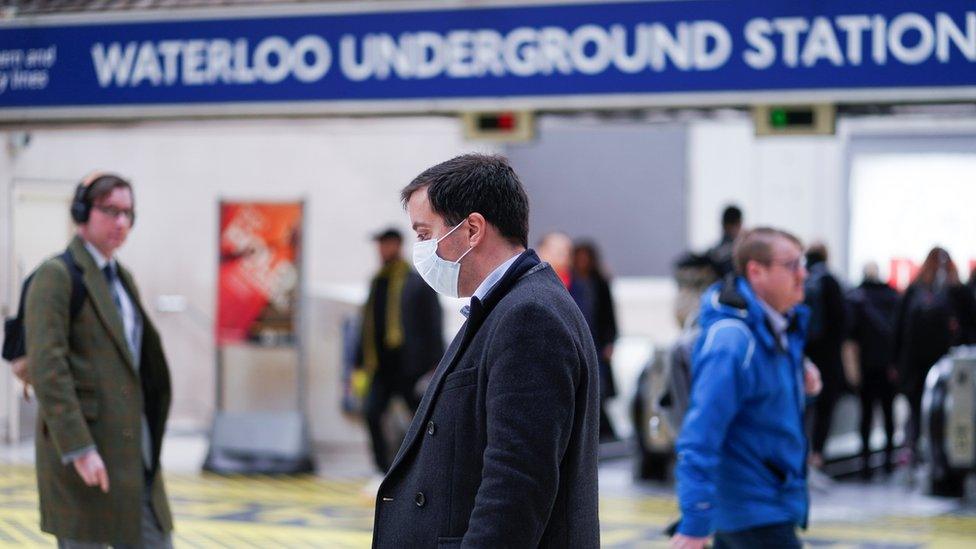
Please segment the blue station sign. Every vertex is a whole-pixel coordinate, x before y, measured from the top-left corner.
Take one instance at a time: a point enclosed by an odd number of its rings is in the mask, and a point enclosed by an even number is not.
[[[976,99],[976,4],[971,0],[904,1],[842,0],[770,2],[766,0],[673,0],[637,2],[500,5],[490,7],[347,12],[333,6],[307,7],[312,13],[241,11],[229,16],[213,11],[173,17],[183,12],[145,12],[97,21],[94,16],[12,19],[0,23],[0,120],[91,115],[95,113],[245,113],[457,110],[481,104],[535,107],[585,105],[746,104],[780,98],[862,101],[918,99]]]

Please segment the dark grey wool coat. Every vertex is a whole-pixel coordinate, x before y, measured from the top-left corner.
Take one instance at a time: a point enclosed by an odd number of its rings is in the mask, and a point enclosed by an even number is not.
[[[587,548],[599,546],[597,467],[598,449],[598,364],[593,342],[582,314],[553,271],[530,250],[522,254],[482,302],[473,298],[469,316],[441,361],[392,466],[378,491],[375,514],[373,546],[378,548],[431,547],[536,547]]]

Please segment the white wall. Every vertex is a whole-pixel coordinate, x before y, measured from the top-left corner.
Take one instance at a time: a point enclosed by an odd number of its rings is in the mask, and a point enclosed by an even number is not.
[[[362,299],[367,279],[377,264],[369,234],[391,222],[408,230],[397,191],[424,168],[462,152],[492,147],[463,141],[458,123],[452,118],[406,117],[375,119],[196,121],[33,128],[29,146],[0,150],[0,259],[9,260],[7,199],[13,179],[74,181],[93,168],[111,169],[131,178],[136,186],[138,220],[130,240],[120,255],[135,273],[150,311],[162,332],[174,374],[174,426],[205,428],[213,411],[214,350],[211,325],[215,303],[217,200],[307,198],[306,285],[308,289],[310,376],[308,393],[314,438],[327,442],[363,441],[363,430],[339,414],[339,319]],[[743,206],[747,225],[772,224],[794,231],[803,239],[825,239],[834,252],[836,270],[845,272],[848,212],[846,143],[854,135],[927,135],[957,132],[976,133],[976,117],[888,117],[839,120],[837,136],[755,138],[749,118],[728,114],[723,118],[689,121],[687,242],[700,251],[718,240],[720,210],[730,201]],[[674,287],[667,279],[621,278],[615,284],[622,334],[667,344],[677,331],[671,319]],[[151,304],[163,294],[185,295],[191,308],[185,313],[156,314]],[[445,300],[449,336],[460,321],[456,302]],[[0,269],[4,288],[13,288],[6,269]],[[10,403],[0,401],[0,421]],[[534,203],[547,197],[532,196]]]
[[[848,230],[850,203],[848,184],[848,142],[856,136],[892,136],[922,139],[933,136],[963,134],[976,135],[976,115],[913,115],[840,118],[835,136],[774,137],[755,137],[749,118],[691,121],[689,136],[689,211],[688,220],[689,242],[694,249],[702,250],[714,244],[720,236],[720,214],[725,205],[733,201],[743,208],[746,226],[773,225],[795,232],[803,241],[824,240],[831,251],[831,264],[838,273],[848,274]],[[926,196],[920,183],[917,199],[925,200]]]
[[[377,264],[375,248],[368,236],[390,223],[409,229],[397,192],[423,169],[460,153],[485,148],[465,141],[455,119],[408,117],[379,119],[195,121],[33,129],[30,145],[16,155],[0,155],[0,180],[29,179],[77,180],[92,169],[113,170],[131,179],[135,187],[137,222],[119,257],[134,273],[150,312],[161,331],[173,374],[174,396],[171,425],[198,429],[208,425],[214,406],[214,350],[211,322],[215,311],[217,247],[218,199],[306,199],[305,283],[312,292],[332,285],[365,284]],[[312,340],[310,362],[312,384],[308,387],[314,437],[320,441],[361,440],[361,429],[341,419],[335,398],[339,376],[339,345],[324,346],[323,319],[331,318],[316,306],[311,307],[305,336]],[[153,305],[158,295],[182,294],[190,305],[186,313],[157,313]],[[4,261],[11,255],[4,249]]]
[[[713,245],[720,237],[720,221],[722,209],[729,203],[736,203],[743,209],[745,226],[770,225],[790,230],[805,240],[816,239],[825,241],[831,249],[841,251],[845,241],[845,201],[843,177],[843,151],[841,139],[834,136],[756,138],[750,118],[691,122],[689,154],[689,241],[694,249],[702,250]]]

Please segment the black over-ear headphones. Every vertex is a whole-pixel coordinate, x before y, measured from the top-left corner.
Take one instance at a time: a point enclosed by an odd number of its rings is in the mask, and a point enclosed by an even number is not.
[[[119,176],[103,172],[94,172],[86,177],[77,185],[71,205],[70,210],[71,216],[75,223],[80,224],[87,223],[90,217],[92,207],[92,203],[88,198],[88,194],[93,185],[104,178],[114,178]],[[134,222],[134,216],[131,221]]]
[[[91,204],[86,198],[88,191],[93,183],[102,177],[102,173],[96,172],[87,176],[77,185],[71,205],[70,210],[71,216],[75,223],[80,224],[86,223],[89,219],[91,211]]]

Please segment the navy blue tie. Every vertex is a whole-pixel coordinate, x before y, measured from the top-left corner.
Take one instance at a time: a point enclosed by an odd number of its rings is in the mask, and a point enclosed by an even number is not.
[[[120,298],[117,292],[115,283],[117,279],[117,274],[113,264],[109,263],[104,266],[102,270],[108,284],[110,292],[116,305],[121,317],[122,314],[122,307]]]

